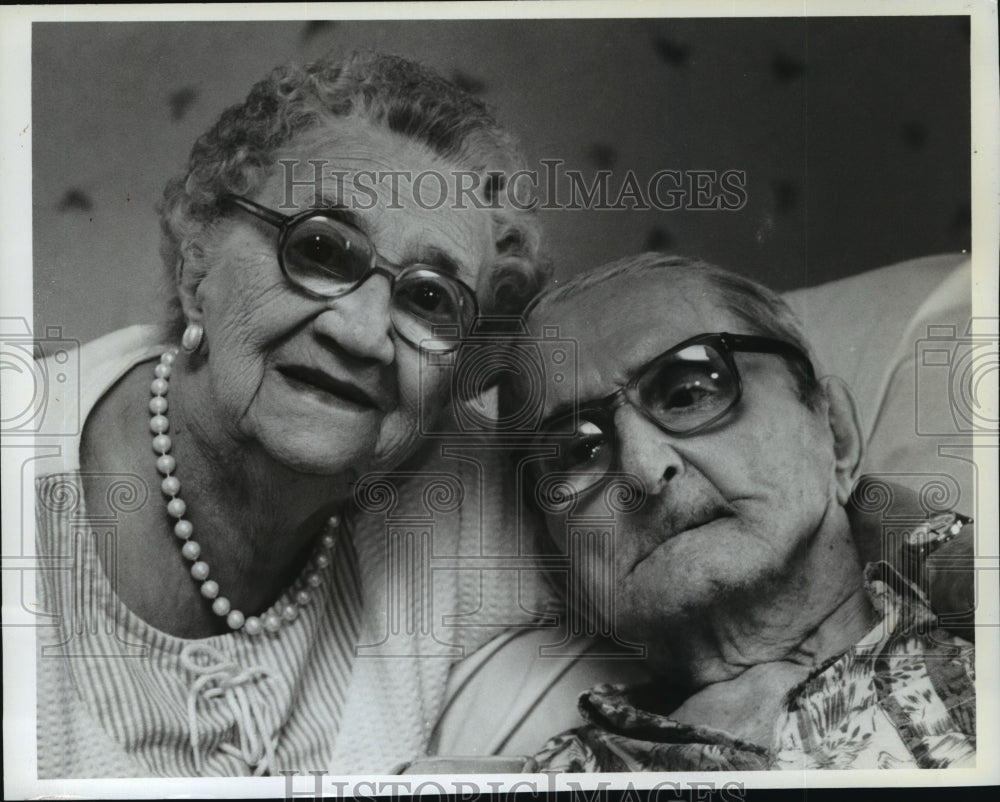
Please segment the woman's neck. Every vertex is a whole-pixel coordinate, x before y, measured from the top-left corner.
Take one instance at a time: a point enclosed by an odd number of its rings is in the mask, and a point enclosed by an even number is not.
[[[339,512],[350,490],[345,478],[296,474],[247,444],[227,443],[224,437],[210,438],[203,427],[191,425],[185,411],[193,402],[171,384],[168,415],[180,497],[187,507],[184,517],[191,522],[201,555],[230,605],[250,616],[264,611],[292,582],[302,568],[329,515]],[[81,447],[81,471],[86,495],[90,477],[107,472],[132,472],[149,486],[149,500],[143,508],[120,521],[114,580],[117,593],[128,608],[152,626],[177,636],[196,638],[229,631],[224,619],[214,615],[190,573],[191,563],[180,554],[181,542],[173,533],[174,520],[166,512],[167,497],[160,492],[161,475],[157,472],[146,406],[152,374],[151,362],[138,365],[107,393],[88,418]]]

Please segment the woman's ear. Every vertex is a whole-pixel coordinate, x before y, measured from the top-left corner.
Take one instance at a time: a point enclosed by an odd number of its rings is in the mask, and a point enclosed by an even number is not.
[[[197,261],[193,254],[184,253],[181,257],[178,265],[176,278],[179,298],[186,323],[202,323],[203,315],[202,304],[199,295],[201,280],[204,276],[203,271],[196,269]]]
[[[838,500],[842,505],[846,505],[860,470],[860,466],[865,453],[865,443],[859,416],[853,396],[848,386],[839,377],[827,376],[818,380],[826,396],[828,421],[834,440],[835,470]]]

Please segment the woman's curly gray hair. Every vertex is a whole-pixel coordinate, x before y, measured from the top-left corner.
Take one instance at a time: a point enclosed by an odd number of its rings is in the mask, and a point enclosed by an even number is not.
[[[162,233],[161,254],[167,274],[169,291],[168,325],[175,335],[185,326],[177,286],[185,254],[202,252],[206,235],[222,216],[225,194],[251,195],[260,188],[273,170],[276,152],[296,137],[335,118],[356,117],[415,140],[459,168],[479,174],[493,219],[493,235],[497,253],[482,310],[489,315],[518,315],[542,287],[550,268],[539,252],[540,226],[527,198],[517,197],[504,180],[526,165],[512,137],[496,121],[483,103],[423,66],[403,58],[368,52],[357,52],[340,61],[329,57],[304,66],[281,66],[253,87],[244,103],[227,108],[213,128],[198,139],[191,152],[186,172],[168,182],[159,209]],[[516,202],[501,204],[498,195],[503,191]]]

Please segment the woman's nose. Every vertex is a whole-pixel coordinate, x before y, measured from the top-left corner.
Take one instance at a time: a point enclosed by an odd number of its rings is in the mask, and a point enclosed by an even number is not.
[[[346,295],[331,299],[324,310],[319,313],[314,324],[318,334],[335,342],[338,347],[357,359],[374,361],[386,365],[391,365],[395,357],[395,345],[392,335],[391,306],[391,285],[388,277],[376,274],[370,276],[362,285]]]
[[[672,436],[662,430],[631,405],[626,404],[618,409],[615,416],[616,433],[619,447],[619,460],[622,471],[635,476],[641,480],[647,494],[656,495],[663,491],[671,481],[680,476],[685,469],[683,458],[674,447]]]

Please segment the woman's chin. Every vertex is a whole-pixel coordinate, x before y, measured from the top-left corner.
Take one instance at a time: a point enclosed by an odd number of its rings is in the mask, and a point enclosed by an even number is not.
[[[314,475],[338,476],[350,473],[357,475],[371,470],[376,463],[371,438],[324,436],[316,434],[297,434],[282,438],[276,438],[270,442],[266,438],[262,443],[263,448],[270,458],[293,472]]]

